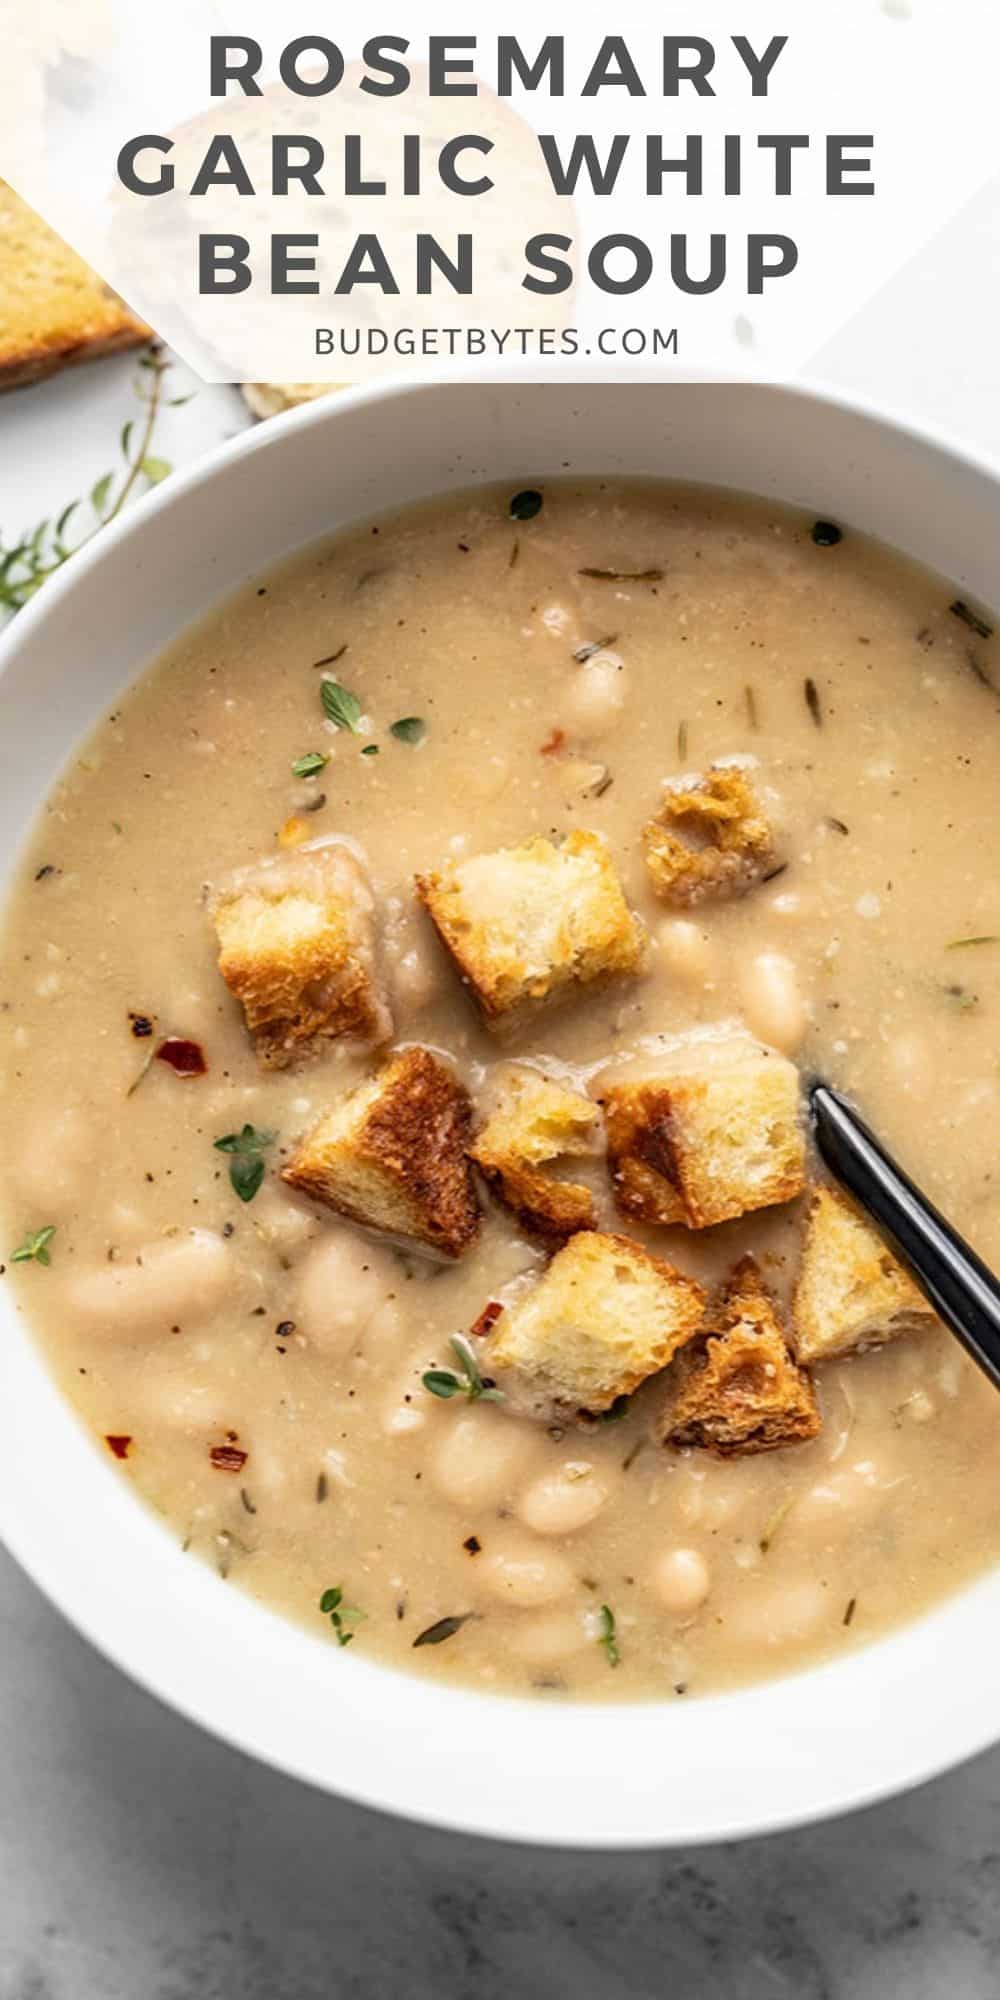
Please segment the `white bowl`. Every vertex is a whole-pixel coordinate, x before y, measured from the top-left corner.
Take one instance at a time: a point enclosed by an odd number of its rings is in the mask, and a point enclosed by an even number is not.
[[[0,1529],[15,1557],[80,1630],[135,1679],[211,1731],[287,1772],[362,1802],[461,1830],[538,1842],[600,1847],[685,1843],[761,1833],[851,1808],[922,1780],[993,1742],[999,1730],[994,1647],[1000,1627],[1000,1570],[888,1639],[819,1668],[732,1695],[640,1705],[558,1706],[434,1686],[369,1663],[360,1645],[342,1654],[224,1586],[138,1504],[58,1395],[22,1320],[0,1301]],[[523,484],[563,472],[681,477],[780,497],[867,530],[940,569],[976,599],[997,600],[1000,488],[993,472],[935,441],[834,397],[793,389],[715,383],[663,384],[640,372],[623,384],[425,381],[332,398],[241,439],[170,482],[79,556],[18,618],[0,646],[0,848],[4,869],[73,745],[177,630],[279,555],[356,518],[449,488],[491,479]]]

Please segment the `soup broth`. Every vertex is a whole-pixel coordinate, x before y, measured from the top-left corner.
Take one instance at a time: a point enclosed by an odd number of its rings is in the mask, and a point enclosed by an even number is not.
[[[667,486],[589,481],[519,495],[484,488],[365,524],[258,580],[182,638],[122,696],[50,795],[20,864],[0,945],[1,1195],[7,1284],[83,1423],[192,1557],[327,1639],[335,1675],[342,1645],[413,1672],[541,1698],[687,1698],[842,1652],[913,1616],[995,1560],[1000,1538],[993,1393],[936,1324],[815,1367],[819,1433],[780,1449],[730,1456],[660,1443],[661,1372],[595,1419],[476,1394],[491,1383],[482,1309],[529,1297],[555,1251],[479,1183],[480,1234],[453,1262],[368,1232],[280,1178],[302,1138],[380,1058],[355,1040],[328,1038],[285,1067],[261,1067],[239,1003],[220,976],[211,910],[223,878],[272,854],[285,867],[336,837],[368,871],[395,1046],[419,1045],[455,1065],[480,1117],[511,1063],[539,1066],[585,1095],[661,1041],[738,1030],[842,1088],[987,1259],[1000,1257],[993,1137],[1000,1100],[1000,825],[1000,661],[988,629],[945,583],[856,536],[759,502]],[[641,970],[577,989],[497,1039],[436,935],[413,879],[537,837],[556,843],[579,828],[601,835],[646,940]],[[773,855],[748,886],[677,906],[655,894],[642,844],[666,780],[717,766],[746,775],[773,825]],[[791,1315],[807,1201],[781,1201],[713,1227],[650,1226],[619,1211],[598,1145],[556,1174],[590,1190],[598,1233],[627,1237],[710,1290],[748,1253]]]

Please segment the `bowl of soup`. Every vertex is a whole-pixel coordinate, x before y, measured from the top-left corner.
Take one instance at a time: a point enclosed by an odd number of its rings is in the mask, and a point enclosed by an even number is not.
[[[1000,654],[991,616],[1000,497],[990,469],[881,415],[820,392],[720,382],[671,385],[640,374],[624,382],[430,380],[337,397],[222,449],[105,533],[19,617],[0,647],[4,904],[0,929],[1,1527],[12,1553],[81,1631],[133,1677],[227,1741],[324,1789],[443,1826],[521,1840],[621,1847],[735,1837],[838,1812],[922,1779],[994,1740],[991,1641],[1000,1611],[994,1396],[860,1214],[827,1181],[810,1143],[803,1085],[818,1072],[848,1094],[987,1259],[1000,1257],[996,1179]]]

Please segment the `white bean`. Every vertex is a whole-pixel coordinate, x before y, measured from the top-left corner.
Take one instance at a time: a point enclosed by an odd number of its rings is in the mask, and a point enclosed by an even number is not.
[[[608,1500],[611,1489],[609,1480],[586,1461],[567,1461],[534,1481],[522,1495],[516,1510],[523,1523],[534,1532],[545,1535],[568,1535],[588,1526],[596,1517]]]
[[[689,919],[667,919],[659,926],[656,935],[657,950],[660,961],[675,977],[694,986],[703,986],[711,975],[714,955],[708,934]]]
[[[394,1285],[396,1269],[388,1253],[346,1229],[333,1229],[311,1248],[301,1264],[293,1313],[298,1328],[318,1351],[331,1354],[343,1353],[363,1334]]]
[[[431,1482],[441,1496],[461,1508],[491,1506],[506,1497],[515,1480],[537,1454],[540,1443],[530,1427],[497,1410],[481,1408],[459,1416],[448,1409],[429,1469]]]
[[[814,1537],[818,1528],[821,1533],[850,1534],[866,1519],[875,1517],[884,1510],[885,1494],[896,1484],[898,1477],[886,1465],[867,1459],[836,1471],[812,1486],[790,1510],[783,1532]]]
[[[393,970],[393,992],[401,1014],[409,1008],[420,1009],[429,1004],[439,990],[439,974],[425,947],[414,945],[400,956]]]
[[[178,1326],[185,1331],[209,1317],[232,1287],[233,1265],[230,1249],[220,1237],[204,1230],[195,1230],[148,1245],[127,1261],[109,1263],[76,1273],[66,1285],[68,1309],[95,1328],[114,1334],[169,1332]]]
[[[619,718],[627,694],[627,678],[621,658],[611,651],[601,651],[574,669],[566,694],[560,706],[560,717],[578,740],[586,742],[599,739],[611,729]]]
[[[512,1651],[528,1664],[539,1666],[553,1665],[592,1645],[593,1640],[581,1617],[571,1613],[551,1612],[520,1623],[512,1634],[509,1642]]]
[[[699,1608],[708,1596],[711,1584],[709,1568],[702,1555],[691,1548],[674,1548],[661,1555],[654,1563],[651,1580],[653,1589],[663,1606],[673,1612],[690,1612]]]
[[[47,1114],[25,1131],[21,1140],[17,1165],[17,1177],[25,1204],[30,1208],[41,1207],[47,1216],[63,1215],[72,1209],[84,1193],[88,1171],[92,1167],[98,1134],[93,1123],[79,1108],[67,1107],[53,1117]]]
[[[843,1615],[843,1597],[812,1577],[780,1583],[759,1582],[756,1577],[746,1584],[748,1596],[726,1615],[725,1627],[730,1643],[779,1647],[805,1639],[822,1624]]]
[[[254,1202],[251,1217],[255,1229],[268,1244],[281,1251],[291,1251],[297,1249],[319,1233],[321,1225],[305,1201],[283,1192],[275,1184],[264,1184]]]
[[[504,1546],[494,1547],[476,1562],[482,1565],[478,1573],[487,1592],[500,1602],[526,1609],[540,1607],[568,1596],[576,1586],[574,1574],[568,1560],[553,1550],[535,1549],[531,1544],[511,1541]]]
[[[763,1041],[787,1054],[792,1054],[800,1048],[807,1032],[808,1016],[793,963],[780,953],[765,952],[754,957],[746,968],[741,983],[744,1013],[751,1029]]]

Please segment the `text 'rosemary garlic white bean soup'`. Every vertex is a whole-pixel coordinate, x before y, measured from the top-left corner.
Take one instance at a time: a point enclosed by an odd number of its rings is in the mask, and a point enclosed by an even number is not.
[[[1000,1220],[989,1138],[998,1114],[1000,656],[986,616],[943,583],[832,523],[700,490],[591,481],[460,495],[364,526],[277,569],[186,635],[120,699],[46,802],[7,912],[0,963],[6,1281],[88,1429],[196,1560],[315,1631],[337,1672],[342,1647],[422,1673],[525,1694],[679,1698],[759,1678],[867,1642],[987,1566],[1000,1545],[993,1396],[859,1214],[823,1180],[805,1134],[803,1076],[816,1069],[849,1093],[987,1258],[1000,1259]]]

